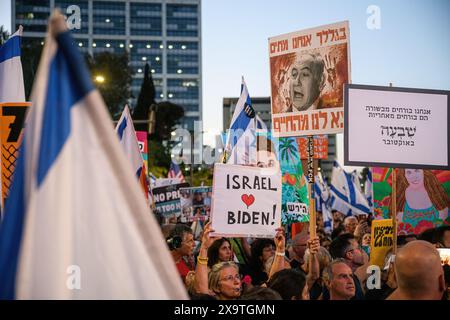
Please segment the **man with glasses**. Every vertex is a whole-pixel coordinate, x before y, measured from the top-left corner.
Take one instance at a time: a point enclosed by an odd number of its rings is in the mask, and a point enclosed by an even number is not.
[[[307,245],[309,237],[308,234],[304,233],[299,233],[294,236],[292,246],[293,251],[295,255],[292,259],[290,263],[292,268],[300,269],[304,262],[304,255],[307,248]]]

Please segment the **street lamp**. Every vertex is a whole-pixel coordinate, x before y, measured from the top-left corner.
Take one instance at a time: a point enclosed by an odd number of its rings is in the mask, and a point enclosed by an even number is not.
[[[97,75],[95,78],[95,82],[99,83],[101,83],[99,84],[104,83],[105,79],[102,75]]]

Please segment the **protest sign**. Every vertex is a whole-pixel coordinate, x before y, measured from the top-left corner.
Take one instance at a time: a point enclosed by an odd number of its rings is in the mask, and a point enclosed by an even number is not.
[[[277,138],[272,136],[270,132],[264,131],[257,132],[258,141],[261,141],[264,136],[271,145],[269,149],[273,151],[278,160],[281,171],[282,181],[282,203],[281,207],[282,213],[281,219],[283,225],[289,225],[292,223],[309,221],[308,208],[308,198],[306,181],[303,174],[302,163],[299,154],[300,147],[298,138],[290,137]]]
[[[189,188],[180,188],[180,196],[181,209],[182,213],[179,221],[183,223],[188,222],[199,221],[203,221],[207,220],[210,214],[211,206],[212,191],[212,187],[193,187]]]
[[[27,110],[31,105],[32,103],[22,102],[20,103],[6,103],[0,104],[1,115],[0,122],[0,136],[2,155],[2,165],[1,169],[2,177],[2,200],[4,201],[7,197],[9,193],[9,189],[16,164],[16,160],[18,156],[18,152],[20,144]]]
[[[327,159],[328,157],[328,139],[326,135],[315,135],[317,136],[313,136],[313,138],[314,154],[313,159]],[[299,147],[300,157],[303,161],[307,159],[307,148],[308,138],[306,137],[297,137],[296,140]]]
[[[136,131],[136,135],[138,142],[140,151],[145,164],[145,168],[148,170],[148,159],[147,132],[145,131]],[[148,171],[147,173],[148,176]]]
[[[344,121],[343,98],[343,85],[350,82],[350,72],[349,25],[347,21],[337,23],[304,30],[269,38],[269,51],[271,86],[272,135],[281,137],[294,136],[302,136],[318,134],[331,134],[343,132]]]
[[[214,167],[212,207],[211,212],[212,227],[215,231],[213,236],[273,238],[275,234],[275,229],[281,226],[281,175],[280,171],[273,168],[263,168],[247,166],[231,165],[217,163]]]
[[[156,210],[162,217],[180,216],[181,214],[180,194],[179,189],[182,188],[189,187],[189,183],[180,183],[159,187],[153,188],[152,190],[154,202],[156,207]]]
[[[384,219],[382,220],[373,220],[371,230],[371,240],[370,261],[370,265],[378,265],[383,270],[385,257],[389,250],[393,249],[393,221],[390,219]]]
[[[356,85],[345,85],[345,121],[344,164],[354,166],[373,166],[449,170],[450,149],[449,144],[450,100],[450,91]]]
[[[425,230],[443,225],[450,225],[450,218],[448,210],[448,204],[450,201],[450,171],[434,170],[410,169],[397,169],[397,186],[396,190],[397,208],[397,229],[398,235],[419,234]],[[392,187],[392,169],[377,167],[373,167],[372,170],[374,204],[374,219],[387,219],[392,217],[390,210]]]

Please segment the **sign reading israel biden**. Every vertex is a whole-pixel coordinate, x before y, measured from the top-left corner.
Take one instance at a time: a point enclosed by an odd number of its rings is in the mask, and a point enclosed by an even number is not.
[[[275,229],[281,226],[281,175],[280,171],[273,168],[264,168],[245,166],[220,164],[216,164],[214,168],[213,195],[211,218],[215,236],[244,237],[272,237],[276,234]]]

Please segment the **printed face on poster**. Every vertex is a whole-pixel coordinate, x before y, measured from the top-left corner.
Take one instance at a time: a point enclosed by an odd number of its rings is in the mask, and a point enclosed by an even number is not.
[[[449,104],[450,91],[444,91],[358,85],[348,85],[345,89],[345,127],[344,164],[352,166],[376,166],[449,170],[449,133],[448,126],[450,119],[449,113],[450,109]]]
[[[221,164],[215,164],[214,171],[212,206],[211,215],[212,227],[215,231],[213,236],[270,238],[274,237],[276,228],[280,227],[281,223],[281,175],[280,171],[267,168]]]
[[[182,213],[180,218],[180,222],[185,223],[185,222],[202,221],[207,220],[210,214],[211,207],[212,191],[212,187],[193,187],[189,188],[180,188],[180,200]]]
[[[337,23],[291,33],[269,38],[269,49],[271,88],[272,116],[272,129],[274,136],[286,137],[291,136],[302,136],[318,134],[333,134],[342,132],[344,123],[343,106],[343,85],[350,82],[349,25],[347,21]]]

